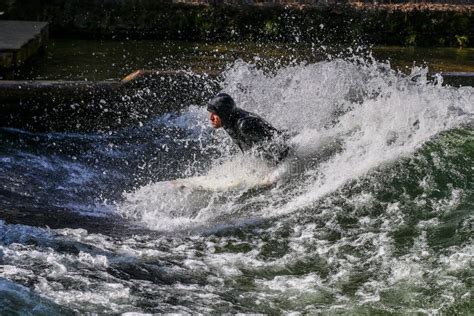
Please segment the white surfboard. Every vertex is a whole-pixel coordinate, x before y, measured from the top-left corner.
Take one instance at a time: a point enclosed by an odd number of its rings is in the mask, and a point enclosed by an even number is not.
[[[283,174],[279,168],[271,172],[264,177],[260,176],[251,177],[247,176],[238,177],[226,176],[218,176],[208,175],[177,179],[169,181],[170,185],[178,189],[189,189],[195,191],[205,191],[218,192],[236,190],[245,190],[255,188],[262,188],[271,186],[280,180]]]
[[[216,192],[223,191],[236,190],[262,186],[266,183],[261,183],[253,181],[245,181],[245,179],[236,179],[217,178],[210,176],[198,176],[187,178],[177,179],[169,181],[171,185],[178,189],[190,189],[194,191],[212,191]]]

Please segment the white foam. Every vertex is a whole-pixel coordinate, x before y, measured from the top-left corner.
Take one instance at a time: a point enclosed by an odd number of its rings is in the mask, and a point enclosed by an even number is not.
[[[290,185],[294,189],[284,191],[277,189],[272,190],[271,199],[255,196],[250,197],[245,203],[258,205],[250,210],[252,217],[276,216],[305,208],[323,197],[337,190],[350,181],[362,177],[375,168],[379,168],[412,154],[425,143],[441,132],[455,128],[472,120],[474,109],[474,93],[470,86],[456,89],[427,81],[427,69],[414,67],[411,74],[406,76],[391,70],[388,64],[358,60],[351,61],[336,59],[336,60],[283,68],[272,74],[268,74],[243,61],[237,61],[224,75],[224,90],[234,97],[238,106],[259,114],[279,128],[288,130],[295,135],[289,142],[295,146],[297,155],[304,158],[316,155],[317,167],[306,169],[304,179]],[[227,192],[196,196],[195,192],[174,192],[160,183],[153,183],[125,195],[126,202],[118,207],[121,213],[141,221],[151,228],[158,230],[191,227],[213,221],[218,214],[227,214],[232,216],[242,208],[242,201],[238,202]],[[214,185],[209,177],[206,184],[216,186],[227,177],[238,179],[244,178],[250,182],[263,176],[267,169],[258,166],[252,169],[252,162],[233,158],[235,148],[222,131],[216,131],[216,137],[203,140],[203,151],[210,146],[222,154],[208,174],[216,175]],[[173,124],[198,126],[202,134],[208,125],[205,110],[193,106],[173,120]]]

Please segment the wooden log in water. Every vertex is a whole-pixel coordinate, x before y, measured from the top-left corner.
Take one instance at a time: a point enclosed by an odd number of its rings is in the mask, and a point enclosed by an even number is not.
[[[443,79],[443,84],[457,87],[462,86],[469,86],[474,87],[474,72],[441,72],[440,74],[442,75]]]

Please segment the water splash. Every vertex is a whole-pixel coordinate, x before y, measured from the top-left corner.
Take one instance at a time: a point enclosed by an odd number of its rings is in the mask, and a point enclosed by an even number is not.
[[[231,216],[270,217],[307,208],[326,195],[334,192],[350,181],[357,179],[378,168],[383,168],[400,159],[411,155],[424,144],[443,131],[448,131],[471,121],[474,110],[474,97],[472,88],[467,87],[458,89],[442,86],[440,80],[428,81],[427,69],[414,67],[408,76],[390,69],[389,65],[370,60],[354,58],[350,60],[337,59],[313,64],[304,64],[283,68],[270,74],[242,61],[238,61],[224,73],[224,91],[232,95],[240,107],[258,113],[279,128],[287,130],[294,135],[290,141],[303,168],[285,170],[290,173],[301,172],[297,180],[287,181],[269,191],[246,196],[245,191],[252,187],[252,181],[238,193],[227,192],[201,195],[183,194],[170,188],[163,192],[163,183],[155,183],[125,196],[127,201],[121,208],[122,214],[133,213],[133,217],[144,221],[148,227],[159,229],[169,224],[170,214],[179,209],[181,227],[185,220],[191,226],[205,223],[213,220],[212,216],[199,217],[202,212]],[[203,151],[218,151],[213,168],[204,172],[209,177],[232,178],[238,180],[252,175],[243,173],[241,160],[233,158],[235,150],[223,131],[216,131],[214,135],[202,134]],[[187,128],[202,128],[205,124],[205,109],[200,112],[193,107],[183,113],[186,118],[194,114],[194,123]],[[249,169],[260,178],[271,171],[261,166],[256,166],[248,159]],[[188,175],[196,175],[191,170]],[[202,181],[212,181],[205,177]],[[241,210],[247,209],[247,214]]]

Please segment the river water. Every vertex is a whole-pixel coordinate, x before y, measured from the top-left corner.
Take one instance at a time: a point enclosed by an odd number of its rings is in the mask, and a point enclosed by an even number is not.
[[[48,43],[45,53],[17,71],[16,78],[21,79],[66,80],[86,80],[93,81],[111,79],[120,79],[139,69],[166,70],[180,70],[184,69],[198,72],[223,70],[237,59],[269,67],[289,64],[302,61],[315,62],[326,60],[328,55],[333,57],[352,56],[354,52],[368,52],[367,48],[358,46],[350,47],[335,47],[312,44],[240,42],[219,43],[172,41],[132,40],[123,41],[111,40],[86,40],[54,39]],[[393,68],[409,73],[413,66],[428,66],[431,73],[444,72],[474,72],[474,48],[468,48],[382,47],[372,47],[369,52],[378,60],[384,62],[388,60]]]
[[[0,219],[0,312],[63,315],[78,313],[272,313],[375,313],[468,314],[473,311],[474,139],[474,88],[442,86],[442,78],[427,79],[428,69],[415,67],[405,75],[378,61],[351,57],[288,65],[267,72],[246,61],[237,60],[224,71],[222,90],[234,96],[239,106],[259,113],[279,128],[290,131],[290,141],[304,168],[288,168],[273,186],[255,187],[251,181],[228,190],[203,190],[173,187],[167,180],[198,175],[217,175],[216,179],[260,179],[272,169],[256,159],[238,153],[223,131],[210,129],[205,108],[191,103],[180,112],[163,114],[135,127],[104,133],[35,133],[14,129],[0,128],[0,207],[5,218]]]

